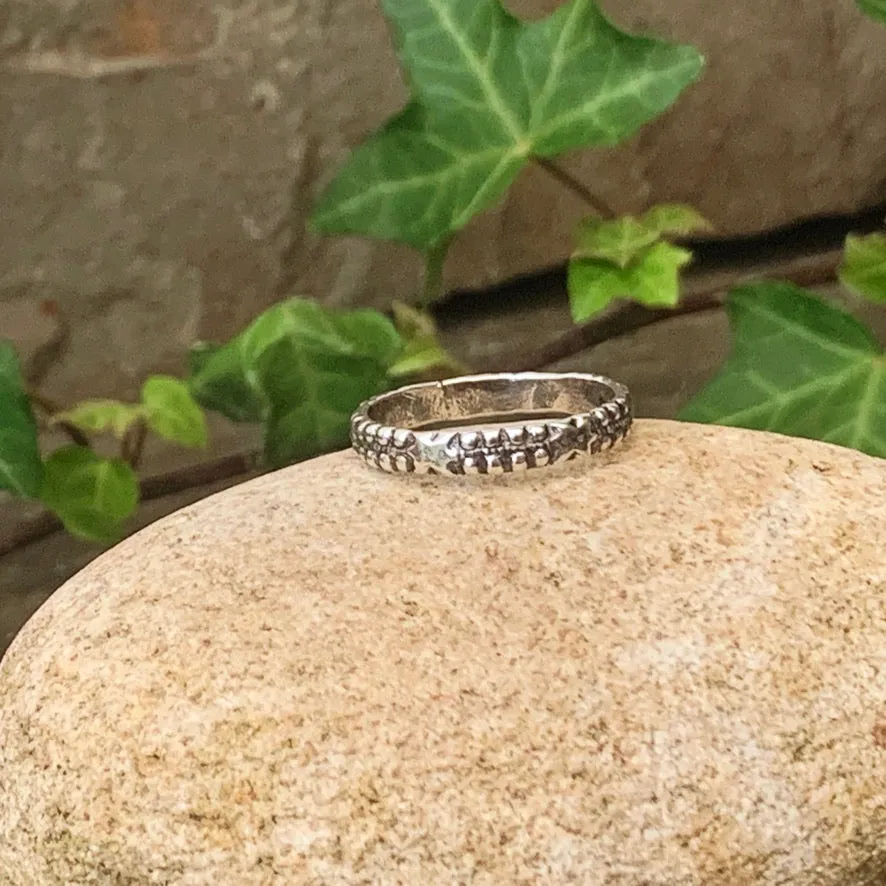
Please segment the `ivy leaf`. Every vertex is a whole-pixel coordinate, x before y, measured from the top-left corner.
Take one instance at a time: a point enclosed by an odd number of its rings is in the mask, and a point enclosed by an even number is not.
[[[193,344],[189,349],[187,356],[187,363],[189,374],[193,375],[200,371],[210,357],[219,350],[220,346],[212,342],[201,341]]]
[[[88,433],[100,433],[109,431],[120,440],[133,423],[143,416],[142,406],[111,400],[93,400],[80,403],[68,410],[53,415],[52,424],[64,422],[72,425]]]
[[[205,417],[200,407],[194,399],[186,383],[173,377],[157,375],[150,378],[144,383],[142,390],[142,400],[145,418],[149,428],[166,439],[186,446],[203,448],[207,445],[208,439]]]
[[[661,238],[659,231],[630,216],[626,216],[610,221],[605,221],[594,219],[585,220],[580,227],[573,259],[597,259],[624,268],[642,252]]]
[[[37,426],[31,407],[30,401],[25,392],[17,355],[11,343],[0,340],[0,490],[6,490],[17,496],[35,498],[39,493],[42,469],[39,451]]]
[[[713,227],[708,220],[691,207],[679,204],[664,204],[652,208],[643,216],[641,220],[645,226],[656,231],[663,236],[684,236],[699,231],[711,231]]]
[[[645,248],[624,268],[613,262],[596,259],[579,259],[570,262],[567,281],[572,315],[576,322],[583,322],[603,310],[613,301],[620,298],[631,298],[650,307],[673,307],[679,300],[679,272],[692,258],[691,252],[661,240]]]
[[[866,236],[850,235],[846,238],[844,261],[839,271],[840,282],[858,294],[875,302],[886,302],[886,234],[875,233]]]
[[[280,465],[346,443],[350,415],[362,399],[383,390],[389,383],[387,371],[403,352],[403,341],[390,321],[375,310],[331,311],[309,300],[294,298],[267,310],[243,332],[212,354],[191,378],[189,387],[197,402],[236,421],[264,422],[266,431],[265,456],[272,465]]]
[[[709,223],[692,208],[679,205],[663,205],[654,208],[641,217],[624,216],[614,220],[587,219],[580,225],[577,237],[577,245],[573,255],[574,259],[600,259],[614,264],[624,269],[645,250],[666,235],[684,235],[696,230],[710,228]]]
[[[324,194],[312,218],[317,230],[327,233],[351,233],[401,241],[426,250],[434,247],[500,198],[532,156],[545,158],[583,147],[615,145],[669,107],[683,89],[698,77],[703,60],[693,48],[627,35],[606,20],[594,0],[570,0],[544,20],[524,23],[510,14],[498,0],[380,0],[394,31],[396,50],[411,87],[412,102],[355,151]]]
[[[84,539],[103,542],[112,541],[119,537],[123,522],[135,511],[139,496],[138,481],[132,469],[123,460],[102,458],[86,447],[69,446],[52,453],[44,463],[40,497],[47,506],[56,513],[68,531]]]
[[[415,377],[450,372],[460,373],[465,369],[440,343],[435,322],[430,314],[408,305],[399,302],[392,305],[395,325],[404,342],[404,347],[401,355],[388,371],[390,376],[394,378]]]
[[[265,425],[265,457],[270,465],[276,467],[347,445],[350,415],[363,399],[378,393],[388,386],[385,366],[370,358],[311,349],[297,339],[283,338],[262,353],[258,366],[271,406]]]
[[[861,450],[872,455],[886,456],[886,357],[870,331],[848,313],[830,305],[805,290],[788,283],[763,283],[734,289],[727,304],[733,335],[733,352],[717,377],[681,412],[681,419],[767,430],[800,437],[813,438]]]
[[[857,0],[858,5],[862,12],[875,19],[886,22],[886,0]]]

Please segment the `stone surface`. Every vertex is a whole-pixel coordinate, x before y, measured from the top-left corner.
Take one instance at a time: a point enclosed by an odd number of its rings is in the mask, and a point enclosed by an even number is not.
[[[146,372],[176,362],[193,337],[227,337],[280,295],[297,290],[335,304],[383,304],[415,294],[419,268],[415,255],[403,248],[355,239],[319,239],[307,230],[312,199],[354,145],[403,103],[405,95],[376,0],[8,0],[0,8],[0,118],[5,126],[0,179],[5,234],[0,242],[0,331],[25,345],[33,339],[37,305],[48,296],[59,303],[72,324],[71,354],[50,379],[61,388],[79,382],[95,396],[125,389]],[[711,15],[707,0],[639,0],[627,5],[608,0],[604,6],[623,26],[697,44],[709,58],[708,74],[665,116],[624,147],[564,160],[618,211],[635,210],[662,199],[691,201],[716,223],[721,234],[762,230],[799,217],[849,210],[883,200],[881,160],[886,154],[886,30],[863,18],[851,0],[795,5],[776,0],[743,0]],[[564,257],[581,205],[535,168],[526,173],[503,206],[476,222],[458,243],[447,271],[451,286],[474,286],[552,265]],[[88,378],[72,377],[74,354],[92,349],[97,355]],[[556,0],[520,0],[513,8],[530,17],[551,11]]]
[[[239,486],[161,520],[90,564],[40,610],[0,664],[0,882],[10,886],[151,883],[185,885],[437,883],[701,886],[868,886],[886,877],[886,669],[886,581],[881,540],[886,529],[884,463],[829,445],[734,430],[641,420],[629,445],[589,465],[483,482],[392,476],[366,470],[351,453],[326,457]]]
[[[0,560],[0,660],[17,633],[34,612],[70,577],[102,553],[106,546],[86,542],[63,531],[57,531],[2,556]],[[127,527],[127,531],[134,532],[178,509],[220,490],[244,481],[245,475],[180,492],[142,503]],[[42,509],[35,505],[26,507],[0,499],[0,523],[5,529],[14,527]],[[0,547],[5,542],[4,533],[0,532]]]

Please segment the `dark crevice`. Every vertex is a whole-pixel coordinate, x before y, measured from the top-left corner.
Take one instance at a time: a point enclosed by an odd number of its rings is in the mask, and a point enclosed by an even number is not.
[[[827,216],[806,220],[758,234],[716,239],[686,239],[685,244],[695,252],[691,272],[695,275],[712,273],[732,268],[764,266],[840,250],[848,233],[867,234],[883,228],[886,217],[886,202],[854,214]],[[463,317],[533,302],[541,296],[566,297],[566,269],[565,265],[512,279],[484,289],[452,291],[436,304],[435,313],[441,321],[452,323]]]

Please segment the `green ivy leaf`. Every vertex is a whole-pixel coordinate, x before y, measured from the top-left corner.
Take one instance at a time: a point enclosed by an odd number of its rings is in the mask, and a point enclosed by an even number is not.
[[[187,364],[189,374],[193,375],[200,371],[210,357],[217,352],[220,348],[218,344],[210,342],[201,341],[193,344],[189,349],[187,356]]]
[[[86,447],[69,446],[52,453],[44,463],[40,497],[47,506],[58,515],[66,529],[73,534],[88,540],[106,542],[119,538],[123,522],[135,511],[139,496],[138,481],[132,469],[123,460],[102,458]]]
[[[570,0],[544,20],[523,23],[506,11],[499,0],[382,0],[382,7],[393,27],[397,53],[412,89],[412,102],[357,149],[326,191],[312,216],[315,227],[325,233],[354,233],[401,241],[426,250],[435,246],[499,199],[533,155],[545,158],[582,147],[616,145],[666,109],[699,74],[703,60],[693,48],[624,34],[607,21],[593,0]]]
[[[72,425],[88,433],[99,433],[110,431],[118,439],[123,437],[131,425],[144,415],[141,406],[112,400],[93,400],[80,403],[70,409],[53,416],[53,424],[64,422]]]
[[[205,417],[200,407],[193,397],[186,383],[173,377],[157,375],[148,379],[142,387],[142,400],[145,418],[150,429],[166,439],[186,446],[203,448],[207,445],[208,437]]]
[[[591,219],[585,220],[580,227],[573,259],[595,259],[624,268],[644,250],[658,241],[661,235],[659,231],[644,224],[639,220],[630,216],[626,216],[610,221]]]
[[[25,393],[19,362],[14,348],[10,342],[0,341],[0,490],[5,490],[17,496],[34,498],[39,495],[42,468],[38,444],[38,430],[29,399]]]
[[[879,232],[865,236],[849,235],[846,239],[844,261],[839,271],[839,278],[843,284],[858,294],[875,302],[886,302],[886,235]]]
[[[625,268],[653,244],[666,235],[684,235],[696,230],[709,228],[709,223],[692,208],[679,205],[664,205],[654,208],[641,217],[624,216],[614,220],[604,220],[593,218],[584,220],[579,228],[573,259],[599,259]]]
[[[641,251],[626,268],[612,262],[595,259],[581,259],[570,262],[567,281],[572,315],[576,322],[583,322],[603,310],[613,301],[620,298],[631,298],[650,307],[673,307],[679,300],[679,272],[692,258],[691,252],[663,241],[659,241]]]
[[[408,305],[399,302],[392,305],[395,326],[404,342],[404,347],[401,355],[388,371],[391,377],[398,378],[424,376],[429,373],[461,372],[465,369],[453,356],[448,353],[439,340],[436,324],[430,314]]]
[[[709,231],[713,229],[712,224],[693,208],[689,206],[678,204],[664,204],[652,208],[641,219],[645,226],[656,231],[663,236],[684,236],[699,231]]]
[[[867,15],[875,19],[886,22],[886,0],[857,0],[859,8]]]
[[[717,377],[681,412],[681,419],[774,431],[788,435],[818,439],[864,451],[872,455],[886,456],[886,357],[870,331],[850,314],[830,305],[806,291],[788,283],[763,283],[734,289],[727,304],[733,335],[733,352]]]
[[[273,465],[281,465],[346,443],[350,413],[363,400],[388,386],[387,371],[403,352],[403,342],[389,319],[374,310],[333,311],[307,300],[295,298],[267,310],[242,333],[212,354],[190,380],[190,389],[197,402],[236,421],[264,422],[266,427],[265,457]]]
[[[362,400],[379,392],[388,386],[385,366],[370,358],[332,353],[324,350],[312,350],[296,339],[285,338],[266,350],[259,361],[258,371],[265,382],[265,389],[272,406],[265,424],[265,456],[270,466],[279,466],[323,452],[347,445],[350,415]]]

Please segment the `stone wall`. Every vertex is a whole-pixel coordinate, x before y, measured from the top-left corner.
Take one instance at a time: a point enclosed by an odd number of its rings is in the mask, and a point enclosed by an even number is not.
[[[176,364],[188,343],[198,337],[226,337],[283,293],[299,291],[335,304],[383,304],[414,293],[420,265],[407,249],[352,239],[318,239],[305,229],[313,198],[351,148],[403,102],[405,96],[377,0],[3,0],[0,8],[0,112],[4,130],[0,158],[0,332],[31,352],[52,336],[53,321],[38,309],[46,299],[55,301],[71,324],[70,348],[46,381],[65,397],[126,392],[148,371]],[[786,221],[871,205],[882,200],[886,157],[886,31],[859,15],[852,0],[748,0],[711,7],[709,0],[636,0],[627,11],[615,0],[605,7],[621,25],[698,45],[710,60],[706,76],[670,112],[622,149],[569,158],[564,162],[619,211],[636,210],[658,200],[682,200],[696,205],[726,234],[765,230]],[[525,174],[502,207],[475,222],[458,244],[446,270],[451,286],[479,286],[563,260],[582,205],[539,171]],[[556,0],[523,0],[514,10],[534,16],[553,10]]]

